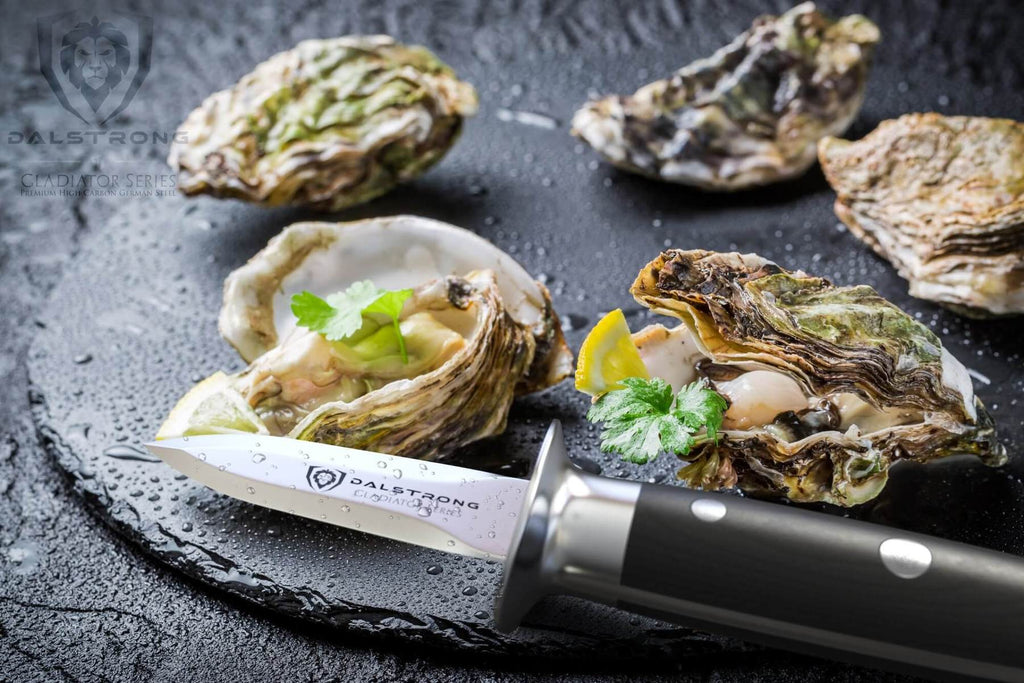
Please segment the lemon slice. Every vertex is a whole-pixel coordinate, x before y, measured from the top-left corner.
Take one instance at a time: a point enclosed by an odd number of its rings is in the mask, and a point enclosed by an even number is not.
[[[588,334],[579,352],[575,377],[575,386],[577,390],[595,396],[617,389],[621,389],[620,380],[629,377],[650,378],[649,373],[643,362],[633,341],[624,315],[620,309],[615,309],[604,316]]]
[[[156,436],[157,440],[201,434],[269,433],[261,419],[245,400],[242,395],[230,387],[229,377],[222,372],[218,372],[201,381],[180,399],[160,428]]]

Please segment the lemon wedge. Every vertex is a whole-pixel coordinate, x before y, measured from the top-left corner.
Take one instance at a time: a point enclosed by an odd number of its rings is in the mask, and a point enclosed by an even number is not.
[[[222,372],[217,372],[200,382],[180,399],[156,434],[156,440],[203,434],[256,433],[267,434],[268,430],[254,410],[248,405],[243,396],[230,386],[229,377]]]
[[[579,352],[575,377],[575,386],[577,390],[596,397],[611,390],[621,389],[620,380],[629,377],[639,377],[648,379],[650,375],[640,356],[634,343],[624,315],[621,309],[615,309],[604,316],[587,335]]]

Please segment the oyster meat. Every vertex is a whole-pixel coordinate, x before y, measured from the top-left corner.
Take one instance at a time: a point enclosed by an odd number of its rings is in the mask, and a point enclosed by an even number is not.
[[[679,473],[689,485],[711,489],[737,486],[743,490],[785,496],[793,500],[851,506],[875,497],[886,483],[890,466],[899,459],[925,462],[955,454],[974,454],[993,467],[1006,461],[1005,449],[996,441],[992,419],[975,395],[967,372],[929,329],[864,285],[842,287],[800,271],[790,272],[755,254],[668,250],[642,269],[631,289],[637,301],[652,311],[681,320],[677,327],[652,325],[632,335],[650,375],[667,380],[676,389],[704,376],[729,403],[718,443],[703,440],[686,457],[690,462]]]
[[[854,119],[862,103],[874,47],[880,38],[877,26],[861,15],[850,15],[833,22],[818,11],[813,3],[803,3],[780,16],[760,16],[746,32],[708,58],[687,65],[669,77],[646,85],[630,96],[610,96],[587,103],[573,116],[573,133],[583,139],[609,162],[621,168],[655,178],[715,190],[735,190],[771,183],[800,175],[815,161],[816,142],[824,136],[843,133]]]
[[[290,226],[226,280],[219,325],[222,334],[250,365],[235,376],[216,376],[216,400],[247,416],[248,430],[429,460],[475,440],[503,432],[513,397],[551,386],[570,374],[572,358],[546,290],[509,256],[479,236],[457,227],[418,217],[400,216],[347,223],[300,223]],[[396,345],[389,326],[336,341],[298,324],[288,305],[292,295],[306,291],[328,295],[369,278],[380,289],[413,289],[399,316],[405,359]],[[159,437],[212,431],[207,423],[193,429],[196,402],[187,397],[178,404],[189,406],[181,418],[177,407]],[[222,414],[222,409],[199,412]]]
[[[883,123],[856,143],[827,137],[819,145],[820,162],[830,183],[837,193],[835,212],[852,232],[895,266],[901,276],[909,281],[911,296],[932,300],[971,316],[1024,314],[1024,124],[1012,120],[914,113]]]
[[[439,160],[456,141],[464,118],[475,114],[478,99],[472,86],[456,78],[452,70],[424,47],[400,45],[388,36],[350,36],[324,40],[308,40],[265,61],[231,88],[211,95],[185,119],[171,148],[168,162],[177,172],[178,188],[187,195],[209,194],[219,197],[243,199],[267,205],[305,205],[324,210],[337,210],[368,201],[413,178]]]

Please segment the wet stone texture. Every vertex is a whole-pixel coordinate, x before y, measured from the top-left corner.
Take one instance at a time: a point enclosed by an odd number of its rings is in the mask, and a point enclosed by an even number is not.
[[[892,680],[890,675],[758,648],[569,600],[547,600],[511,638],[493,632],[490,613],[499,567],[400,545],[227,500],[177,476],[139,450],[174,401],[199,377],[241,364],[215,332],[221,280],[285,225],[309,214],[183,197],[32,197],[19,194],[26,174],[164,174],[165,144],[15,145],[8,131],[64,134],[83,125],[60,107],[38,72],[34,19],[64,7],[37,3],[3,10],[0,121],[5,140],[0,162],[0,280],[5,324],[0,328],[0,372],[8,389],[0,413],[0,680],[509,680],[530,674],[549,680]],[[172,130],[206,94],[231,84],[259,61],[308,37],[384,32],[432,47],[481,93],[481,110],[451,154],[421,180],[337,219],[414,212],[471,228],[515,255],[550,288],[574,348],[602,312],[621,305],[635,327],[646,320],[625,292],[637,269],[665,245],[756,251],[790,268],[802,267],[843,284],[869,283],[932,327],[976,375],[976,388],[1002,427],[1012,462],[1000,471],[961,461],[925,468],[901,467],[880,499],[850,515],[1024,554],[1024,488],[1021,320],[973,322],[906,295],[906,284],[836,223],[830,191],[816,168],[800,181],[739,195],[708,195],[619,173],[568,136],[565,123],[590,93],[626,92],[726,43],[760,12],[785,10],[789,4],[744,2],[577,3],[531,2],[514,5],[482,1],[439,5],[409,2],[268,6],[187,2],[137,9],[156,16],[152,71],[130,108],[106,125],[111,130]],[[824,3],[826,9],[865,12],[882,28],[883,41],[862,114],[850,134],[858,138],[883,119],[921,110],[1024,118],[1024,16],[1010,4]],[[585,403],[566,385],[516,404],[508,435],[457,454],[457,461],[524,475],[548,420],[563,419],[572,451],[591,471],[671,483],[675,463],[666,458],[642,468],[625,467],[596,452],[596,435],[582,419]]]

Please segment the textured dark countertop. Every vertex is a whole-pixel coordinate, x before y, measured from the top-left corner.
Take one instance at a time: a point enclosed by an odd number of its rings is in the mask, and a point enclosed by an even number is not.
[[[108,197],[45,198],[21,195],[24,174],[94,172],[116,167],[142,173],[165,173],[163,145],[13,145],[7,133],[75,129],[75,120],[60,107],[39,71],[35,18],[67,9],[63,4],[4,2],[0,19],[0,130],[4,138],[0,159],[0,374],[6,391],[0,405],[0,681],[279,680],[513,680],[528,674],[541,680],[893,681],[893,676],[770,650],[680,662],[651,662],[641,672],[635,663],[614,672],[546,662],[468,659],[445,652],[388,649],[291,622],[238,604],[145,558],[85,510],[42,446],[30,415],[31,390],[24,362],[42,307],[82,237],[96,230],[130,198]],[[231,83],[260,60],[307,37],[382,32],[429,45],[454,64],[471,57],[494,63],[527,49],[545,58],[567,58],[579,43],[601,44],[610,52],[628,53],[665,38],[666,29],[682,36],[694,16],[715,17],[712,45],[722,44],[761,12],[783,10],[789,3],[717,2],[610,3],[502,2],[429,3],[419,2],[288,3],[276,8],[245,2],[203,3],[192,0],[155,7],[131,2],[130,9],[155,17],[153,69],[132,105],[109,125],[119,129],[173,130],[183,113],[206,94]],[[880,59],[930,61],[937,79],[972,82],[981,94],[977,101],[959,101],[955,84],[947,90],[928,84],[938,110],[1022,116],[1022,111],[999,111],[999,92],[1024,89],[1024,62],[1020,40],[1024,18],[1013,3],[921,3],[899,7],[881,2],[822,3],[835,12],[842,6],[871,15],[887,35]],[[543,96],[527,94],[529,109],[552,109]],[[602,27],[611,15],[628,31],[605,34]],[[505,98],[478,82],[483,97]]]

